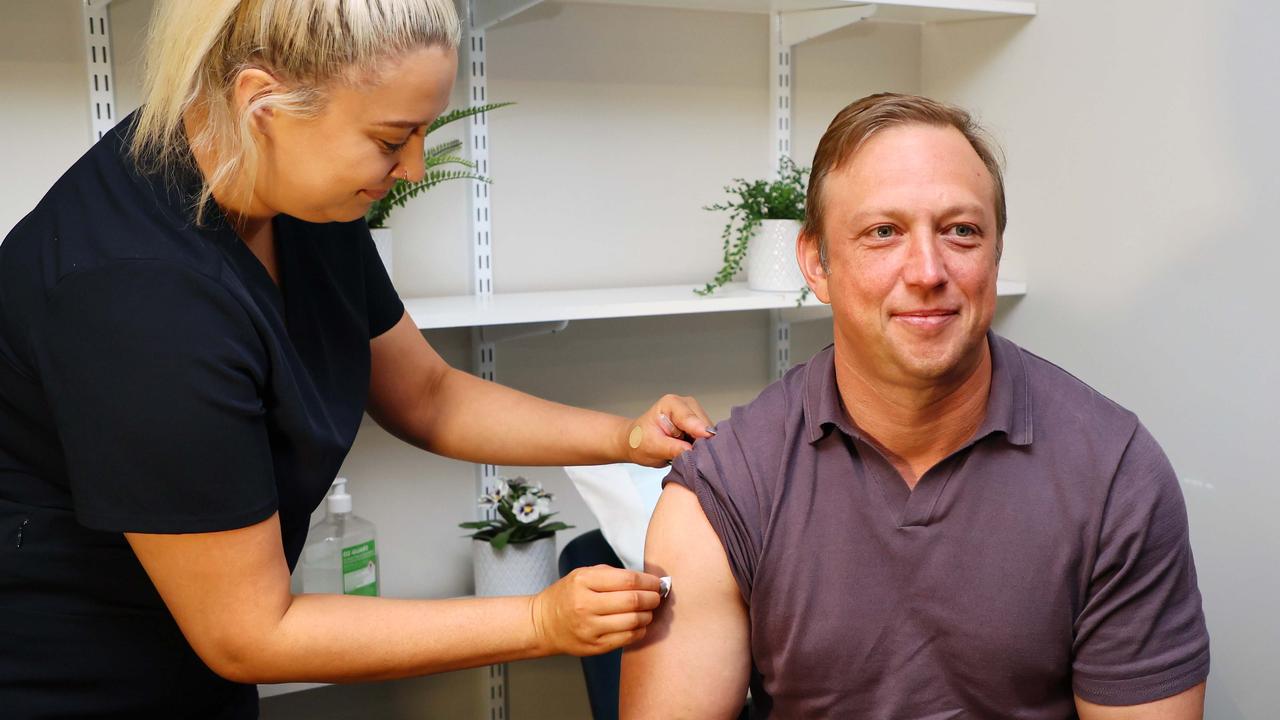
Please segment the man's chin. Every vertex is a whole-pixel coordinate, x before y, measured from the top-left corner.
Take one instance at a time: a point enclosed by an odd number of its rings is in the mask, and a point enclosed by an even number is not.
[[[955,342],[943,343],[914,344],[904,347],[896,347],[894,353],[903,372],[910,377],[929,383],[948,379],[964,371],[971,363],[975,351]]]

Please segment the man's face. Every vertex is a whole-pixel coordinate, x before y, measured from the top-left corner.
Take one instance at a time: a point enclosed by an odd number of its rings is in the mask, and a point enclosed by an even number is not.
[[[910,387],[925,387],[966,377],[981,360],[983,344],[995,310],[998,261],[993,177],[963,135],[954,128],[914,124],[879,130],[838,170],[827,176],[823,193],[829,274],[818,265],[816,239],[806,238],[801,247],[801,263],[817,297],[833,306],[837,350],[844,363],[850,363],[869,380]]]

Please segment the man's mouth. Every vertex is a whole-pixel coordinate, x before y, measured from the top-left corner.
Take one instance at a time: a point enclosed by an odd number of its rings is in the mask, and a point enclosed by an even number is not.
[[[930,308],[893,313],[892,319],[901,321],[911,327],[926,330],[942,327],[960,315],[957,309]]]

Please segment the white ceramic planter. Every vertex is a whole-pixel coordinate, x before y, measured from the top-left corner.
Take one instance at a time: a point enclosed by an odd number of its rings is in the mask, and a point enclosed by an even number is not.
[[[753,235],[748,245],[747,256],[747,277],[749,290],[796,292],[806,285],[796,258],[796,242],[802,224],[797,220],[763,220]]]
[[[389,276],[393,278],[392,231],[390,228],[370,229],[377,252],[383,263]]]
[[[473,540],[473,555],[476,596],[508,596],[536,594],[557,580],[556,546],[554,536],[529,543],[507,545],[501,550],[494,550],[488,542]]]

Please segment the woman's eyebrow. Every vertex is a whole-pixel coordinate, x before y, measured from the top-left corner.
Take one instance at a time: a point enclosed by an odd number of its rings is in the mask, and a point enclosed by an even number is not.
[[[380,121],[374,124],[376,125],[385,127],[408,128],[414,128],[427,125],[428,121],[410,120],[390,120],[388,121]]]

